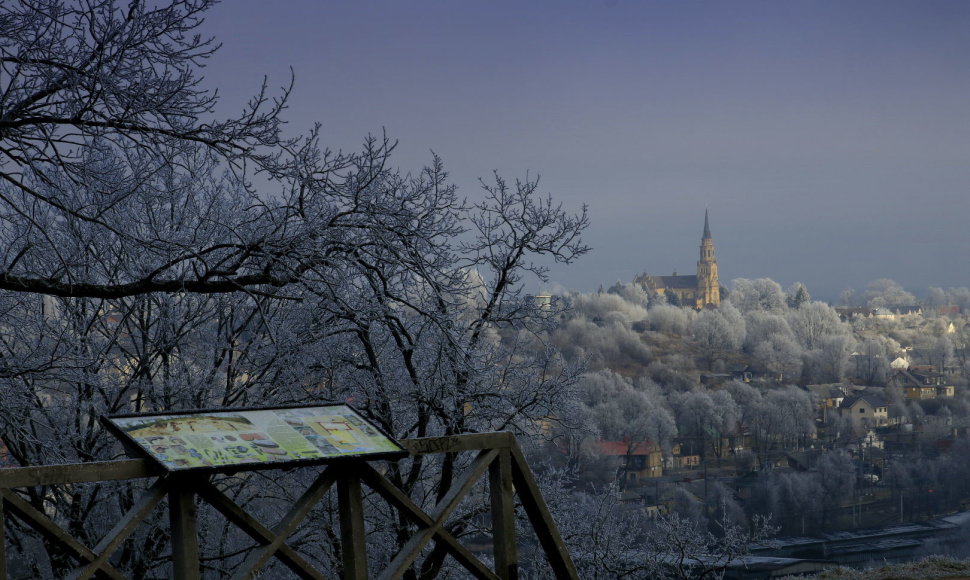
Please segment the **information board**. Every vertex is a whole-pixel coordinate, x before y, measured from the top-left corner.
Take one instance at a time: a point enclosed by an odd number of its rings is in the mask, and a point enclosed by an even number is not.
[[[317,406],[253,409],[198,411],[180,413],[103,416],[102,421],[110,431],[169,470],[219,469],[282,467],[297,463],[322,463],[339,458],[365,456],[369,459],[398,459],[408,454],[401,446],[348,405]]]

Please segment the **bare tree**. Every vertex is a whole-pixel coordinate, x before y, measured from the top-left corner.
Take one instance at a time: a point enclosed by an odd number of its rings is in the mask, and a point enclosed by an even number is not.
[[[194,34],[211,1],[183,0],[157,7],[137,1],[122,7],[109,0],[82,2],[43,1],[0,4],[0,296],[4,400],[0,434],[20,463],[106,459],[118,452],[95,420],[102,413],[348,399],[398,437],[441,435],[497,429],[534,433],[543,418],[569,417],[576,372],[543,337],[561,308],[539,309],[521,293],[524,277],[544,278],[549,262],[570,262],[588,251],[580,238],[588,223],[585,210],[572,215],[540,191],[537,179],[483,181],[480,202],[461,200],[437,157],[422,171],[410,175],[390,168],[391,140],[369,137],[358,154],[332,154],[318,144],[315,131],[295,140],[280,137],[280,116],[289,88],[274,99],[263,89],[238,118],[217,121],[215,93],[204,88],[198,68],[217,45]],[[85,539],[99,538],[109,513],[123,511],[133,491],[112,493],[95,486],[49,503],[47,489],[33,489],[31,500]],[[393,467],[388,476],[422,503],[432,504],[446,494],[460,466],[452,456],[439,463],[410,460]],[[166,545],[148,536],[127,544],[119,565],[138,576],[149,575]],[[410,523],[378,512],[372,539],[377,555],[404,541]],[[416,564],[409,577],[432,574],[445,565],[444,552],[434,549]],[[223,541],[215,534],[202,538],[204,553],[213,566],[227,565]],[[458,516],[452,533],[467,533],[479,505]],[[52,575],[63,576],[58,553],[50,550]],[[280,485],[271,492],[280,498],[300,492]],[[315,555],[324,561],[335,552],[317,544]]]
[[[803,372],[807,374],[809,382],[818,383],[834,383],[842,381],[846,374],[849,356],[853,343],[850,337],[842,335],[828,335],[821,338],[818,348],[807,353]]]
[[[822,338],[827,335],[842,335],[847,334],[849,330],[848,326],[841,322],[837,313],[825,303],[819,302],[809,302],[802,305],[799,309],[791,310],[787,317],[790,328],[803,347],[808,350],[813,350],[820,347]]]
[[[634,329],[642,319],[647,316],[647,312],[642,306],[629,302],[617,294],[605,293],[578,294],[571,297],[570,310],[565,321],[553,330],[551,339],[572,361],[582,361],[592,370],[609,369],[634,371],[649,364],[652,359],[650,350]]]
[[[773,335],[786,335],[793,338],[795,337],[785,317],[780,314],[755,310],[744,315],[746,332],[744,346],[746,351],[751,352],[756,345],[766,340]]]
[[[622,501],[620,486],[610,486],[601,493],[570,493],[569,484],[557,473],[550,473],[539,481],[551,508],[565,515],[560,528],[582,578],[596,579],[624,579],[655,578],[661,580],[677,580],[719,579],[724,577],[729,567],[743,565],[743,559],[753,544],[770,536],[775,531],[762,516],[755,516],[750,526],[732,521],[738,514],[735,508],[719,510],[721,517],[710,523],[711,531],[705,528],[705,524],[674,513],[647,519],[640,510]],[[719,487],[718,493],[729,494],[728,490]],[[539,572],[534,577],[547,578]]]
[[[686,520],[674,514],[657,520],[656,527],[651,530],[647,544],[654,551],[659,564],[653,577],[672,580],[687,580],[722,579],[729,567],[741,563],[740,559],[749,552],[750,545],[769,536],[774,530],[760,517],[756,518],[751,531],[742,526],[731,523],[727,517],[718,523],[718,534],[700,528],[700,524]]]
[[[693,342],[708,369],[713,368],[715,361],[721,359],[728,353],[737,349],[742,345],[745,333],[744,324],[744,319],[737,315],[737,311],[726,304],[718,310],[706,310],[700,313],[692,320],[690,329]]]
[[[779,382],[798,377],[802,370],[802,362],[803,351],[791,335],[778,333],[770,335],[767,339],[757,344],[752,353],[755,359],[765,372],[776,378]]]
[[[763,278],[751,280],[740,278],[732,281],[732,288],[729,298],[730,303],[746,314],[754,311],[779,312],[786,309],[786,297],[780,285],[771,279]]]
[[[863,298],[868,306],[875,308],[884,307],[889,308],[901,306],[912,306],[918,303],[915,296],[905,290],[896,282],[890,279],[878,279],[870,282],[867,286],[866,290],[863,294]]]
[[[359,208],[353,196],[381,169],[392,144],[372,141],[360,154],[335,155],[318,148],[314,131],[304,138],[282,139],[279,126],[289,87],[272,98],[264,85],[236,118],[216,119],[217,94],[203,85],[198,69],[218,46],[195,32],[212,0],[181,0],[157,6],[135,0],[122,8],[112,0],[81,2],[43,0],[2,4],[0,12],[0,216],[3,222],[0,289],[66,296],[111,299],[157,291],[234,292],[244,288],[279,287],[296,281],[309,269],[320,265],[339,246],[324,240],[341,227],[351,227]],[[277,191],[256,193],[251,184],[254,172],[264,173],[260,183]],[[345,200],[342,211],[336,209],[333,197]]]
[[[810,396],[804,391],[796,387],[788,387],[770,390],[763,396],[750,421],[755,443],[755,448],[763,465],[771,462],[773,452],[799,449],[815,432],[814,409]]]
[[[740,414],[740,409],[732,397],[726,391],[707,392],[703,390],[694,390],[674,397],[672,402],[682,434],[692,438],[697,442],[700,455],[706,458],[708,446],[719,460],[724,453],[723,438],[736,430]]]
[[[692,311],[663,303],[652,304],[648,312],[648,318],[649,328],[654,331],[672,334],[686,335],[688,332],[690,316],[694,313]]]

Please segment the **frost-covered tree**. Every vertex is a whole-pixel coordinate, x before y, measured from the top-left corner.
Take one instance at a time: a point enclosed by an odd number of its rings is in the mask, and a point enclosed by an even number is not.
[[[32,464],[114,458],[117,449],[99,426],[97,416],[112,412],[347,400],[399,438],[498,429],[535,433],[540,419],[570,419],[575,371],[542,336],[559,311],[537,308],[521,294],[524,277],[543,279],[549,262],[570,262],[588,250],[580,238],[588,222],[584,211],[569,213],[541,192],[534,178],[510,183],[495,175],[471,203],[459,197],[437,157],[420,171],[407,174],[391,168],[392,141],[368,137],[359,153],[331,153],[318,143],[316,132],[285,140],[279,129],[288,88],[275,97],[261,90],[239,117],[219,121],[215,92],[205,87],[199,68],[217,45],[195,33],[212,1],[188,0],[160,4],[45,0],[0,4],[0,326],[0,382],[5,393],[0,434],[18,462]],[[133,489],[93,485],[54,494],[40,487],[28,491],[28,500],[94,546],[110,518],[131,505]],[[460,465],[451,456],[440,462],[406,461],[391,467],[387,475],[419,503],[432,504],[447,492]],[[118,554],[119,565],[136,577],[150,576],[165,550],[164,535],[134,536]],[[404,541],[409,523],[387,518],[372,526],[371,543],[378,559]],[[203,553],[212,566],[229,566],[224,554],[241,549],[219,533],[201,537]],[[446,564],[443,551],[434,548],[417,562],[409,575],[433,574]],[[51,545],[45,576],[63,576],[67,564]],[[333,556],[324,533],[306,544],[322,562]],[[472,511],[456,518],[452,533],[466,533]],[[301,493],[280,484],[270,492],[280,498]]]
[[[820,347],[822,338],[827,335],[843,335],[849,332],[848,326],[843,323],[834,309],[822,302],[808,302],[798,309],[789,311],[787,318],[789,326],[802,346],[809,351]]]
[[[762,464],[768,463],[776,452],[802,448],[815,432],[814,409],[810,394],[796,387],[772,389],[761,398],[750,419],[750,425],[756,449]]]
[[[664,303],[655,303],[650,306],[647,321],[650,329],[659,332],[678,335],[683,335],[687,334],[692,314],[692,311],[674,306]]]
[[[217,119],[215,91],[205,88],[199,70],[218,45],[195,31],[213,1],[188,0],[156,5],[135,1],[122,7],[110,0],[79,2],[47,1],[6,3],[0,9],[0,122],[0,217],[3,221],[0,289],[79,297],[116,298],[156,291],[229,292],[262,285],[276,287],[297,279],[327,254],[328,241],[312,234],[337,214],[327,211],[300,212],[299,207],[310,208],[323,190],[343,188],[362,165],[376,167],[387,152],[384,144],[362,155],[334,155],[318,150],[314,135],[285,141],[279,130],[289,88],[273,97],[264,86],[237,117]],[[278,181],[274,194],[282,194],[278,202],[252,189],[250,178],[255,169]]]
[[[779,312],[786,309],[786,297],[780,285],[771,279],[763,278],[751,280],[740,278],[732,281],[732,287],[728,301],[744,314],[755,311]]]
[[[803,374],[806,383],[839,383],[845,378],[848,368],[849,356],[854,343],[850,336],[843,335],[825,335],[820,340],[817,349],[804,353]]]
[[[768,503],[766,512],[771,514],[772,522],[780,526],[783,533],[796,534],[805,534],[818,529],[824,509],[822,501],[824,493],[818,477],[814,473],[783,472],[769,474],[761,488]]]
[[[646,307],[650,304],[650,299],[649,295],[640,284],[630,283],[622,283],[618,281],[614,285],[607,289],[607,293],[614,294],[622,297],[630,303]]]
[[[640,385],[640,389],[629,380],[611,371],[599,371],[594,373],[587,373],[580,378],[581,397],[585,415],[589,416],[597,434],[604,440],[624,443],[625,449],[624,461],[617,467],[620,471],[618,480],[624,481],[635,449],[647,444],[668,450],[673,437],[677,435],[677,427],[671,412],[667,409],[664,399],[655,385]]]
[[[770,335],[754,347],[752,355],[758,366],[765,372],[779,381],[792,380],[798,377],[802,373],[803,359],[803,350],[790,334],[778,333]]]
[[[785,317],[779,314],[761,311],[752,311],[744,315],[746,335],[745,336],[744,347],[746,351],[750,352],[760,343],[775,335],[783,335],[794,339],[794,335]]]
[[[739,314],[737,310],[727,304],[716,310],[706,310],[697,314],[691,322],[690,329],[692,340],[701,358],[709,369],[713,367],[715,361],[722,358],[729,352],[737,350],[743,343],[745,333],[744,320]]]
[[[789,308],[796,309],[801,307],[801,305],[811,301],[811,297],[807,289],[804,284],[800,282],[796,282],[790,287],[786,293],[786,301]]]
[[[896,282],[890,279],[879,279],[870,282],[863,294],[863,298],[866,304],[873,308],[878,308],[882,307],[889,308],[901,306],[911,306],[917,304],[915,296],[905,290]]]
[[[723,438],[735,432],[741,412],[735,400],[725,391],[717,391],[710,393],[704,390],[696,390],[679,394],[671,399],[671,403],[677,418],[680,433],[696,445],[695,449],[702,457],[706,457],[709,448],[718,459],[724,455]]]
[[[890,373],[889,363],[895,358],[894,354],[900,351],[898,343],[887,338],[868,338],[859,342],[856,347],[856,354],[853,358],[853,362],[850,366],[850,373],[864,385],[885,385]]]
[[[574,294],[569,297],[570,308],[564,319],[551,333],[551,342],[562,350],[569,360],[586,365],[590,370],[611,369],[633,375],[640,373],[653,359],[651,351],[640,335],[647,325],[648,312],[644,306],[629,301],[617,294],[606,292],[587,294]]]

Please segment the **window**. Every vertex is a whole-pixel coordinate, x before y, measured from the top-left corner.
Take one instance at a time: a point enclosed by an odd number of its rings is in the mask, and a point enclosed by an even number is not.
[[[859,410],[860,414],[866,413],[865,412],[865,408],[860,408]]]

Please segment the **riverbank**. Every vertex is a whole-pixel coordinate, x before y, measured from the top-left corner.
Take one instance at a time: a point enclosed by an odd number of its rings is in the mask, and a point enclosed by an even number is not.
[[[834,568],[813,576],[798,576],[802,580],[970,580],[970,560],[959,560],[941,556],[930,556],[920,561],[887,565],[863,570],[844,567]]]
[[[748,559],[731,568],[728,577],[740,579],[776,578],[786,575],[824,580],[894,580],[925,579],[970,580],[970,558],[970,547],[966,544],[967,530],[970,525],[970,512],[962,512],[932,520],[867,529],[829,533],[815,536],[775,538],[753,548]]]

